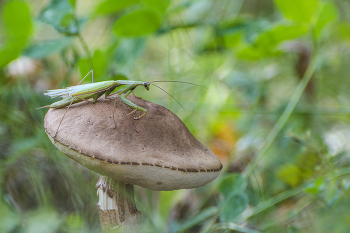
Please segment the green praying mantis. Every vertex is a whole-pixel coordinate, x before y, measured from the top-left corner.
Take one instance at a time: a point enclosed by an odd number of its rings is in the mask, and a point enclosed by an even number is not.
[[[104,81],[94,83],[93,69],[75,86],[71,86],[63,89],[59,89],[49,90],[43,94],[52,98],[61,97],[62,99],[53,103],[49,105],[38,108],[36,109],[47,108],[53,108],[57,109],[69,106],[68,107],[61,120],[54,136],[54,139],[58,132],[60,126],[68,110],[72,104],[78,103],[84,101],[91,103],[88,99],[93,99],[92,103],[94,103],[104,94],[106,99],[109,98],[120,98],[122,102],[133,109],[127,116],[139,111],[144,112],[139,116],[134,118],[134,120],[139,120],[147,114],[147,110],[137,105],[131,101],[125,98],[134,91],[137,86],[142,86],[148,91],[151,85],[155,86],[165,92],[179,103],[182,108],[184,107],[173,97],[167,92],[163,89],[152,83],[159,82],[176,82],[189,84],[197,86],[204,87],[203,86],[191,83],[179,81],[154,81],[150,82],[146,81],[115,80]],[[80,84],[91,72],[92,74],[92,83],[86,84]],[[112,93],[117,87],[124,86],[126,87],[116,92]],[[113,112],[113,119],[116,129],[116,125],[114,117],[114,110]],[[114,106],[116,108],[116,100]]]

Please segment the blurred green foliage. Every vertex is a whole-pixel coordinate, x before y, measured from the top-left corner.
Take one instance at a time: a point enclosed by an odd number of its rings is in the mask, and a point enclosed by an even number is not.
[[[0,49],[0,67],[4,66],[12,60],[19,56],[22,50],[28,43],[32,28],[32,20],[30,15],[29,8],[24,2],[20,1],[11,1],[4,5],[1,10],[1,23],[2,37],[2,41]]]
[[[100,232],[95,185],[99,175],[86,169],[59,152],[48,139],[43,128],[44,111],[34,109],[52,103],[43,93],[48,90],[77,84],[91,69],[95,70],[95,81],[115,79],[145,80],[179,80],[205,85],[208,89],[178,84],[161,85],[184,106],[185,110],[164,93],[153,89],[147,93],[140,89],[135,91],[136,95],[169,108],[181,118],[195,136],[217,154],[224,165],[221,176],[210,184],[197,189],[166,192],[154,192],[136,187],[138,209],[142,212],[141,221],[143,232],[348,232],[349,227],[350,157],[350,91],[350,65],[350,2],[346,0],[175,0],[109,0],[87,1],[63,0],[5,0],[0,2],[0,227],[0,233],[29,232]],[[297,104],[285,121],[280,120],[282,114],[296,98]],[[307,76],[311,77],[300,98],[295,97],[300,84]],[[275,135],[271,143],[261,152],[269,135]]]

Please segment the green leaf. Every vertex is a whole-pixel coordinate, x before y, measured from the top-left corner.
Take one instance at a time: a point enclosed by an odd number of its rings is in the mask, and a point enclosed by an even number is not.
[[[237,55],[239,58],[251,60],[255,60],[260,59],[264,57],[278,55],[278,53],[277,52],[269,51],[265,51],[255,47],[246,43],[240,43],[237,49]]]
[[[190,219],[181,224],[180,231],[183,231],[192,227],[200,223],[210,217],[218,213],[219,211],[220,210],[216,207],[209,207],[203,210],[193,218]]]
[[[73,40],[71,37],[64,37],[64,38],[47,41],[43,41],[39,43],[35,44],[34,44],[29,47],[24,51],[23,55],[36,59],[40,59],[44,58],[61,51],[62,50],[66,48],[72,44]]]
[[[108,62],[107,61],[105,54],[100,50],[96,50],[94,53],[92,58],[93,62],[94,70],[94,74],[98,77],[102,76],[105,72],[105,68],[106,68]]]
[[[216,232],[220,230],[232,230],[233,232],[250,233],[260,233],[262,232],[252,229],[251,229],[242,225],[237,224],[230,222],[226,223],[218,223],[214,225],[213,226],[210,231],[211,232]]]
[[[125,74],[129,74],[134,68],[134,64],[143,53],[145,48],[146,41],[146,37],[135,37],[133,38],[120,38],[118,43],[113,46],[111,46],[107,53],[110,54],[110,61],[112,61],[109,66],[109,71],[116,74],[119,73]]]
[[[278,169],[277,174],[278,178],[280,179],[291,186],[295,186],[299,184],[301,181],[302,176],[302,172],[299,167],[296,166],[292,164],[287,164],[282,166]]]
[[[145,9],[147,10],[141,10],[132,12],[123,16],[117,20],[114,26],[114,31],[116,35],[121,36],[140,36],[144,35],[149,34],[156,31],[160,27],[161,23],[161,19],[157,13],[151,10]]]
[[[170,4],[170,0],[141,0],[144,4],[145,5],[149,8],[160,13],[160,14],[164,14],[167,9],[168,8]]]
[[[306,23],[310,23],[317,12],[320,4],[318,0],[292,0],[294,1],[288,0],[274,0],[277,5],[281,10],[285,16],[287,18],[296,21],[300,21]]]
[[[2,16],[3,26],[4,32],[8,38],[13,39],[19,39],[26,38],[30,35],[32,28],[32,23],[30,14],[29,9],[26,3],[22,1],[8,1],[3,7],[2,12]]]
[[[68,226],[68,228],[73,229],[78,229],[82,227],[84,222],[82,218],[78,215],[73,213],[69,215],[68,215],[66,219],[65,218],[65,222]]]
[[[349,22],[344,22],[344,21],[342,22],[337,22],[334,26],[330,28],[331,32],[330,34],[333,35],[334,39],[333,37],[332,40],[337,39],[343,40],[347,41],[350,40],[350,26]]]
[[[324,186],[324,181],[322,177],[320,178],[318,178],[313,184],[306,188],[305,187],[305,191],[311,194],[316,195],[321,191],[323,190]]]
[[[48,6],[43,10],[41,12],[38,18],[40,20],[46,23],[50,24],[59,32],[70,35],[76,35],[79,31],[79,26],[77,20],[75,19],[74,8],[70,1],[66,0],[52,0]]]
[[[247,185],[247,182],[245,178],[239,174],[232,174],[221,180],[217,188],[220,193],[224,195],[226,198],[230,196],[234,193],[243,193]]]
[[[238,45],[241,41],[243,37],[243,33],[241,32],[236,32],[238,33],[233,33],[224,35],[223,37],[225,44],[225,46],[230,47],[234,47]]]
[[[333,181],[329,181],[331,182],[326,182],[324,185],[324,189],[322,195],[322,196],[329,206],[335,206],[342,198],[342,196],[343,190],[341,190],[337,183]],[[322,185],[321,187],[323,188]]]
[[[253,60],[271,56],[275,56],[280,54],[279,48],[277,47],[281,42],[294,39],[306,34],[308,32],[308,28],[305,24],[295,23],[287,23],[283,22],[272,26],[266,30],[260,33],[256,38],[253,44],[249,44],[242,42],[238,44],[237,49],[237,55],[241,58]]]
[[[21,52],[22,48],[25,47],[25,44],[18,43],[18,46],[17,46],[13,43],[8,43],[6,44],[0,48],[0,68],[5,66],[10,62],[18,57]]]
[[[22,1],[9,1],[4,4],[1,13],[1,26],[4,36],[3,35],[4,42],[0,48],[0,67],[6,66],[9,62],[18,57],[23,48],[27,45],[30,36],[32,31],[32,22],[28,5]]]
[[[114,75],[113,75],[111,79],[114,80],[129,80],[129,78],[123,74],[119,73],[118,73]]]
[[[220,204],[220,220],[223,222],[229,222],[231,221],[240,214],[247,208],[248,204],[248,198],[246,194],[235,194]]]
[[[70,3],[73,7],[74,9],[76,5],[76,0],[69,0]]]
[[[96,81],[101,79],[105,72],[105,70],[107,66],[107,59],[105,54],[100,50],[96,50],[91,58],[94,72],[94,77]],[[90,72],[92,68],[90,64],[89,65],[89,60],[88,58],[84,58],[79,60],[78,64],[82,77],[83,77]]]
[[[110,14],[115,13],[126,8],[126,7],[139,3],[140,0],[117,0],[119,1],[111,0],[105,0],[97,6],[96,14]]]
[[[322,30],[328,23],[333,21],[337,19],[338,17],[338,13],[336,8],[333,3],[329,2],[328,2],[326,3],[325,3],[318,17],[318,19],[315,25],[314,32],[315,37],[319,37],[321,35],[322,31]]]
[[[3,233],[11,232],[15,232],[15,228],[21,223],[21,220],[20,215],[10,209],[8,205],[1,201],[0,204],[0,232],[5,232]]]
[[[254,46],[256,46],[260,48],[265,48],[268,50],[272,48],[282,42],[288,40],[294,39],[298,37],[307,33],[308,32],[308,28],[304,25],[300,24],[289,24],[281,23],[283,24],[278,24],[272,27],[268,30],[261,33],[257,38],[254,44]]]

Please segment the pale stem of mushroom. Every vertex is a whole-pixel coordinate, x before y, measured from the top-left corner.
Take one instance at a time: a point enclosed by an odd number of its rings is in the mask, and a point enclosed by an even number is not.
[[[99,197],[98,207],[100,219],[101,226],[103,231],[108,231],[112,229],[118,228],[120,230],[117,232],[138,232],[138,215],[141,213],[137,210],[134,196],[134,192],[133,185],[129,184],[125,184],[115,179],[104,176],[100,176],[99,180],[96,185],[97,190],[97,194]]]

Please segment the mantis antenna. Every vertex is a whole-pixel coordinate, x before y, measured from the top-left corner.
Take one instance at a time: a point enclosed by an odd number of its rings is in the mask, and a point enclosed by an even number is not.
[[[173,82],[182,83],[198,86],[204,88],[208,89],[207,88],[207,87],[200,85],[192,83],[180,81],[153,81],[149,83],[158,82]]]
[[[206,88],[208,87],[204,87],[204,86],[192,83],[180,81],[153,81],[149,83],[154,86],[155,86],[160,89],[166,93],[171,97],[185,110],[183,106],[182,106],[178,100],[177,100],[167,92],[165,90],[154,84],[152,83],[157,82],[172,82],[183,83],[192,85],[197,86],[204,88],[208,89]]]
[[[177,100],[167,92],[163,89],[156,85],[151,83],[154,87],[155,86],[160,89],[166,93],[171,97],[185,110],[183,106],[182,106],[178,100]]]

